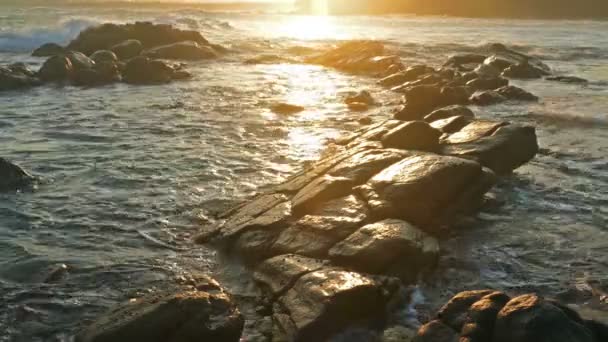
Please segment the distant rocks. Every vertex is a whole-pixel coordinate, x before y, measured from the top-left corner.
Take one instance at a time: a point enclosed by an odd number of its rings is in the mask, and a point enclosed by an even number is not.
[[[536,294],[527,294],[512,298],[503,292],[488,290],[460,292],[440,309],[435,319],[421,327],[416,336],[410,341],[449,342],[461,341],[474,342],[586,342],[600,342],[605,337],[604,333],[608,327],[595,321],[588,321],[583,319],[573,310],[554,301],[546,299]]]
[[[244,324],[244,319],[229,294],[221,287],[198,284],[196,288],[176,293],[163,293],[150,295],[142,298],[133,299],[100,317],[76,336],[76,342],[123,342],[134,341],[165,342],[169,341],[182,342],[214,341],[221,342],[239,342]]]
[[[22,168],[19,166],[3,158],[0,158],[0,192],[11,191],[29,187],[35,182],[35,178]]]

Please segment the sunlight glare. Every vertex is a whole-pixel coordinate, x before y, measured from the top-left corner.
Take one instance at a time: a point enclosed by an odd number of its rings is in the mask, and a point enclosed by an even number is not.
[[[335,37],[338,32],[331,16],[317,15],[315,16],[299,16],[290,18],[282,29],[284,34],[297,39],[308,40],[320,40]]]

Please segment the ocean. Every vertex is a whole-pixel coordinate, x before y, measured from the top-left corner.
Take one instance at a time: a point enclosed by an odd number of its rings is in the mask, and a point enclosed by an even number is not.
[[[534,291],[553,296],[587,291],[608,293],[608,84],[608,21],[545,21],[406,16],[382,16],[314,17],[262,11],[208,12],[198,8],[147,6],[63,6],[59,3],[52,6],[0,5],[0,64],[21,61],[36,69],[45,59],[29,56],[32,50],[45,42],[67,43],[88,26],[106,22],[152,21],[200,31],[206,38],[231,50],[219,60],[187,63],[193,79],[159,86],[110,85],[92,88],[54,85],[0,93],[0,155],[23,166],[41,179],[36,190],[0,195],[0,341],[69,341],[82,324],[118,303],[152,291],[167,289],[191,272],[211,273],[239,296],[255,295],[255,290],[240,267],[209,247],[193,245],[191,239],[202,225],[214,223],[214,214],[297,172],[304,164],[318,158],[329,140],[360,127],[359,119],[370,116],[375,122],[387,117],[400,97],[376,85],[376,79],[346,74],[323,67],[293,63],[245,64],[246,60],[268,54],[287,59],[302,51],[317,51],[344,40],[371,39],[381,41],[408,65],[423,63],[438,67],[449,55],[476,51],[482,45],[498,42],[544,60],[556,73],[589,79],[587,86],[538,80],[513,82],[541,98],[539,103],[472,107],[478,117],[521,122],[536,126],[541,150],[537,158],[500,182],[492,194],[499,204],[484,211],[442,242],[443,257],[432,281],[419,285],[421,296],[433,304],[460,290],[488,287],[517,292]],[[348,111],[342,100],[346,93],[367,88],[382,105],[363,114]],[[579,308],[586,316],[608,321],[608,305],[578,301]],[[306,111],[292,116],[276,115],[267,108],[278,101],[305,105]]]

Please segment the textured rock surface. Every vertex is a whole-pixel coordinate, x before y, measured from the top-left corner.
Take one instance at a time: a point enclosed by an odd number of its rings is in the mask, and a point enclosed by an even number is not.
[[[439,138],[442,133],[438,130],[430,126],[427,122],[421,121],[411,121],[402,124],[392,129],[382,136],[382,143],[384,147],[408,150],[430,151],[434,151],[438,148],[439,142]]]
[[[323,268],[327,263],[321,260],[308,258],[292,254],[287,255],[280,255],[267,260],[256,267],[255,272],[253,276],[256,281],[264,285],[270,292],[274,296],[278,296],[282,295],[293,286],[300,277],[306,274]]]
[[[18,165],[14,164],[3,158],[0,158],[0,191],[7,191],[14,190],[25,187],[30,186],[35,180],[35,178],[22,168]]]

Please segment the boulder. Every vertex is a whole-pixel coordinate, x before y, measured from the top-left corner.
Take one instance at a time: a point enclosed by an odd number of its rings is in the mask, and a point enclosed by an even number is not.
[[[464,116],[454,116],[452,117],[435,121],[430,124],[432,127],[444,133],[451,134],[460,131],[464,127],[471,123],[471,118]]]
[[[502,102],[507,101],[507,98],[496,91],[492,90],[487,90],[485,91],[477,92],[472,95],[469,100],[471,103],[480,106],[487,106],[497,104]]]
[[[539,98],[531,93],[523,89],[514,86],[509,85],[496,89],[497,93],[502,96],[509,100],[522,101],[528,101],[535,102],[539,100]]]
[[[118,58],[116,54],[113,52],[109,50],[98,50],[90,56],[90,60],[91,59],[96,63],[114,63],[118,62]]]
[[[140,55],[144,48],[142,44],[139,40],[133,39],[129,39],[124,41],[110,47],[110,50],[116,54],[119,59],[124,60],[130,59]]]
[[[208,45],[208,42],[198,31],[182,30],[166,24],[155,24],[148,22],[135,22],[137,23],[117,24],[112,24],[108,23],[97,26],[90,27],[81,32],[76,39],[72,40],[68,45],[69,50],[79,51],[89,55],[99,50],[112,50],[118,55],[123,58],[113,47],[128,40],[139,40],[145,49],[185,41],[192,41],[204,45]]]
[[[440,131],[433,128],[427,122],[421,121],[409,121],[392,129],[383,136],[382,141],[383,146],[387,148],[393,148],[407,150],[434,151],[438,148],[439,142],[439,138],[442,134]]]
[[[150,60],[149,58],[142,56],[131,59],[126,65],[123,74],[123,79],[126,83],[135,84],[161,84],[170,82],[173,78],[175,71],[171,66],[161,61],[155,60]]]
[[[468,107],[460,105],[453,105],[438,109],[432,112],[428,115],[424,117],[424,121],[431,123],[435,121],[457,116],[461,116],[473,119],[475,116],[473,112]]]
[[[458,55],[454,55],[449,57],[447,61],[445,62],[444,66],[451,67],[456,67],[458,68],[469,65],[476,65],[484,62],[487,58],[485,55],[475,54],[460,54]],[[471,68],[472,69],[475,67]]]
[[[500,311],[497,316],[493,336],[492,342],[567,342],[594,342],[594,337],[592,332],[584,325],[576,321],[581,319],[574,320],[565,312],[557,306],[537,295],[529,294],[517,297],[508,302]]]
[[[321,260],[304,257],[292,254],[280,255],[267,260],[256,267],[253,276],[254,280],[265,288],[275,298],[283,295],[287,290],[291,289],[297,280],[305,274],[319,270],[327,265],[327,262]]]
[[[120,81],[121,77],[118,67],[115,62],[100,62],[95,64],[93,68],[89,69],[83,69],[75,72],[72,76],[72,81],[75,85],[84,86],[97,86]]]
[[[416,336],[413,340],[413,342],[458,342],[458,336],[457,332],[453,330],[448,326],[437,320],[434,320],[422,326],[419,330]]]
[[[68,51],[65,55],[70,61],[75,71],[78,71],[86,69],[91,69],[95,66],[95,62],[93,60],[82,53],[74,51]]]
[[[208,292],[204,291],[191,290],[173,294],[157,294],[142,298],[134,299],[102,316],[76,336],[76,342],[109,342],[132,341],[163,342],[191,342],[206,341],[239,342],[244,324],[243,318],[228,294],[221,291]]]
[[[492,67],[498,70],[502,71],[509,67],[513,65],[514,63],[513,61],[496,55],[493,55],[485,59],[483,63]]]
[[[399,218],[409,222],[426,231],[434,229],[462,211],[468,211],[473,207],[479,204],[484,193],[492,187],[495,181],[493,173],[476,162],[464,159],[447,156],[441,156],[433,154],[418,154],[407,158],[385,169],[371,178],[369,182],[357,189],[366,200],[376,218]]]
[[[190,41],[183,41],[185,42],[180,42],[156,47],[148,50],[143,51],[143,55],[153,58],[170,59],[194,60],[211,59],[219,57],[214,49],[208,45],[201,45],[196,42]]]
[[[317,64],[351,73],[360,74],[382,74],[393,65],[401,63],[399,56],[384,56],[385,49],[382,43],[374,41],[349,41],[314,56],[306,58],[305,62],[311,64]]]
[[[437,313],[437,318],[447,326],[456,331],[460,331],[468,317],[468,311],[471,306],[472,305],[486,296],[493,294],[496,291],[490,290],[474,290],[472,291],[466,291],[459,293],[449,300]]]
[[[496,130],[489,135],[479,137],[481,134],[475,135],[479,138],[475,139],[469,135],[470,139],[466,139],[464,134],[460,139],[451,140],[457,143],[445,146],[442,153],[463,158],[472,159],[489,168],[499,175],[509,174],[514,170],[534,158],[539,149],[536,135],[534,127],[516,124],[509,124],[511,125],[497,127]]]
[[[390,75],[377,82],[384,87],[389,87],[391,88],[417,79],[421,76],[436,71],[431,67],[424,65],[417,65],[415,66],[411,66],[404,70]]]
[[[507,67],[501,74],[503,77],[521,79],[533,79],[540,78],[549,74],[549,73],[530,64],[526,61]]]
[[[36,49],[32,52],[32,56],[37,57],[49,57],[57,55],[60,55],[65,53],[65,48],[55,43],[46,43]]]
[[[277,114],[288,115],[290,115],[298,113],[304,111],[306,108],[302,106],[292,104],[284,103],[277,103],[271,107],[271,111]]]
[[[475,120],[468,124],[462,129],[457,132],[446,137],[442,141],[442,143],[447,144],[461,144],[475,141],[481,138],[488,136],[492,134],[499,128],[508,124],[506,122],[502,122],[483,120]]]
[[[384,330],[381,340],[378,342],[412,342],[416,334],[416,330],[411,329],[403,326],[394,326]]]
[[[501,74],[501,70],[495,68],[495,67],[485,64],[479,64],[473,71],[477,76],[478,78],[485,79],[493,79],[499,77]]]
[[[334,199],[347,195],[351,192],[353,187],[364,183],[371,177],[386,167],[405,157],[403,152],[395,150],[381,150],[374,149],[363,151],[345,159],[333,167],[323,176],[316,179],[303,188],[292,198],[293,210],[296,214],[308,213],[328,200]]]
[[[460,342],[484,342],[491,341],[497,314],[507,303],[511,299],[505,294],[499,291],[486,295],[478,301],[471,305],[468,311],[466,320],[461,331],[461,335]]]
[[[22,168],[15,164],[10,162],[4,158],[0,158],[0,191],[9,191],[16,190],[22,188],[31,186],[34,182],[35,178]]]
[[[329,252],[330,258],[336,263],[353,269],[360,272],[373,273],[389,273],[393,275],[392,268],[398,263],[400,270],[399,277],[403,279],[414,280],[421,271],[431,268],[436,264],[439,253],[439,245],[436,239],[428,235],[416,227],[404,221],[395,219],[388,219],[364,226],[334,246]]]
[[[518,64],[528,64],[536,69],[541,71],[547,75],[551,73],[551,69],[547,65],[537,58],[522,53],[508,48],[502,44],[491,44],[488,48],[489,52],[496,56],[498,58],[511,62],[513,65]]]
[[[421,120],[433,110],[437,107],[442,105],[441,96],[441,88],[431,85],[421,85],[409,88],[404,94],[405,104],[394,116],[394,119],[406,121]]]
[[[499,88],[508,85],[509,81],[507,79],[500,77],[496,77],[494,78],[477,78],[470,81],[466,83],[467,86],[476,91],[479,90],[491,90]]]
[[[387,304],[390,298],[398,288],[397,282],[383,282],[362,274],[334,268],[325,268],[307,274],[301,277],[295,284],[280,300],[281,305],[289,315],[294,328],[292,336],[288,336],[288,340],[297,342],[304,341],[326,341],[333,335],[342,331],[355,322],[362,323],[381,320],[385,317]]]
[[[51,57],[47,59],[38,72],[37,75],[41,80],[46,82],[57,81],[64,81],[70,78],[74,72],[74,68],[70,59],[63,55],[57,55]]]
[[[356,103],[362,103],[370,106],[375,104],[375,100],[369,92],[369,91],[364,90],[352,95],[347,97],[344,102],[347,104]]]
[[[0,91],[12,90],[19,89],[36,86],[42,83],[28,67],[21,63],[17,63],[10,65],[4,66],[0,66]]]
[[[326,202],[320,207],[308,215],[302,217],[279,234],[271,249],[273,255],[292,253],[317,258],[325,258],[330,248],[351,234],[366,222],[369,215],[365,202],[352,195],[351,195]]]

